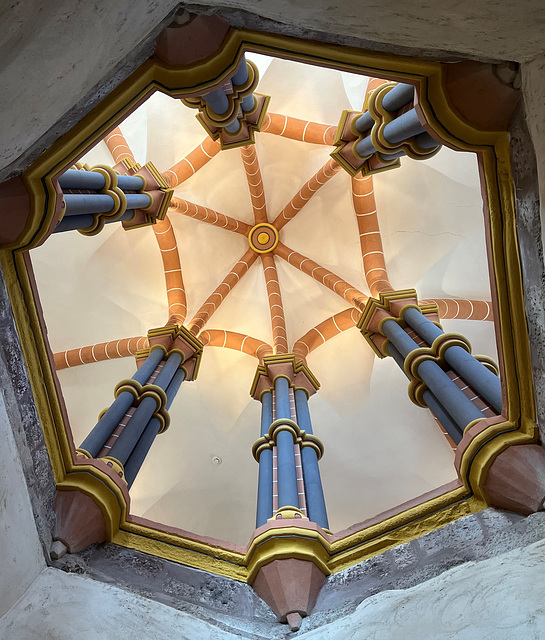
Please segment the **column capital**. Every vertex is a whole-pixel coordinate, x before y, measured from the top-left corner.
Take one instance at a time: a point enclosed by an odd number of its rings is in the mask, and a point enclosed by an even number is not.
[[[201,361],[204,346],[199,339],[190,332],[187,328],[182,325],[173,325],[148,330],[148,334],[149,348],[137,351],[135,356],[137,367],[140,367],[153,349],[162,349],[166,356],[176,352],[182,354],[182,361],[180,367],[184,369],[186,373],[186,381],[194,381],[197,377]]]
[[[427,125],[424,115],[421,111],[414,111],[414,107],[418,102],[416,95],[409,85],[392,82],[385,82],[366,95],[362,112],[343,110],[334,139],[335,150],[330,155],[353,177],[360,174],[367,176],[400,166],[399,154],[416,159],[427,159],[436,154],[442,145],[437,141],[420,146],[418,132],[424,132]],[[397,118],[405,116],[410,108],[419,126],[416,131],[399,141],[388,140],[389,125],[395,122]],[[386,106],[391,92],[400,94],[405,92],[404,99],[394,99]],[[368,151],[364,156],[357,152],[364,140],[367,144]],[[366,121],[364,126],[362,120]]]
[[[215,91],[222,91],[228,108],[221,113],[216,113],[214,109],[205,99],[208,94],[182,98],[182,102],[188,107],[198,109],[197,119],[212,139],[219,140],[222,150],[253,144],[255,140],[255,132],[261,130],[270,100],[270,96],[254,92],[259,80],[259,73],[256,65],[243,57],[240,65],[246,65],[247,71],[247,79],[238,85],[233,83],[233,76],[228,80],[224,79],[220,85],[216,87]],[[245,98],[253,95],[254,101],[253,108],[246,110],[243,103]],[[227,128],[234,122],[239,124],[238,131],[231,133]]]
[[[144,185],[143,193],[147,193],[151,199],[151,205],[145,209],[137,209],[133,218],[122,222],[123,228],[126,230],[152,225],[165,219],[174,191],[169,186],[165,179],[152,162],[147,162],[143,167],[129,158],[125,158],[120,162],[114,166],[114,170],[121,175],[125,175],[136,176],[142,178]]]
[[[410,289],[379,293],[379,298],[369,298],[357,326],[377,356],[381,359],[388,356],[385,347],[388,341],[380,329],[386,319],[393,319],[402,327],[407,326],[402,316],[405,309],[409,307],[417,308],[433,322],[439,323],[438,307],[436,303],[419,303],[416,290]]]
[[[258,366],[256,372],[250,391],[250,395],[255,399],[260,400],[262,394],[274,387],[274,381],[279,377],[283,377],[287,379],[291,387],[304,389],[309,397],[315,393],[321,385],[305,363],[300,360],[298,361],[295,353],[267,356],[263,359],[263,363]]]

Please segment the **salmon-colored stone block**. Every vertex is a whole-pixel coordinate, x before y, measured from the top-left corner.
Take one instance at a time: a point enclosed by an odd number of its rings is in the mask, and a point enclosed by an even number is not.
[[[159,35],[156,45],[155,53],[162,61],[171,66],[185,66],[208,57],[220,48],[230,28],[229,24],[216,15],[194,15],[186,14],[188,21],[184,24],[178,24],[174,22]]]
[[[445,88],[447,97],[450,103],[466,121],[482,130],[492,130],[499,131],[507,130],[511,116],[521,97],[521,93],[499,79],[492,64],[488,64],[472,61],[464,61],[444,65],[446,76]]]
[[[490,503],[495,506],[517,512],[526,515],[542,510],[545,497],[545,452],[540,445],[530,444],[511,446],[496,457],[488,472],[484,489]]]
[[[53,539],[62,541],[71,554],[84,549],[91,544],[104,542],[107,537],[105,520],[101,510],[90,497],[78,491],[57,491],[55,501],[56,525]]]
[[[260,569],[252,585],[256,593],[268,604],[278,617],[280,622],[288,623],[292,631],[299,630],[301,619],[311,614],[321,588],[325,580],[325,576],[315,564],[309,561],[290,558],[274,560]]]
[[[17,176],[6,181],[0,184],[0,246],[16,241],[19,236],[26,226],[30,213],[30,198],[21,177]]]

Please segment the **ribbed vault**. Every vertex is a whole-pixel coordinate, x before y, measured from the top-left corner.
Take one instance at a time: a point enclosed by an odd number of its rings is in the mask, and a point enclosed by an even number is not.
[[[153,160],[175,193],[166,219],[150,228],[134,231],[108,230],[87,255],[87,270],[77,266],[75,283],[62,286],[62,294],[80,299],[90,271],[113,280],[99,298],[89,293],[92,312],[80,311],[78,326],[67,332],[53,328],[58,314],[39,267],[51,274],[58,237],[34,253],[38,278],[55,359],[70,410],[93,383],[98,390],[107,375],[110,389],[120,376],[110,378],[105,360],[126,359],[116,371],[130,377],[135,352],[147,346],[146,329],[162,325],[185,325],[206,347],[199,380],[183,390],[172,419],[185,434],[161,436],[134,487],[134,508],[141,514],[208,535],[245,542],[254,509],[253,475],[241,482],[236,476],[252,469],[248,451],[257,433],[259,410],[247,396],[256,365],[267,355],[293,353],[311,366],[323,387],[310,407],[327,452],[323,460],[324,487],[335,529],[383,510],[454,477],[454,471],[446,467],[452,452],[430,417],[408,404],[405,381],[391,362],[378,361],[355,328],[369,296],[414,286],[426,302],[436,302],[446,327],[476,337],[488,355],[494,357],[493,316],[485,274],[471,281],[465,278],[468,256],[485,265],[482,215],[475,177],[446,149],[421,165],[405,158],[403,168],[374,176],[351,178],[330,155],[341,109],[360,108],[367,89],[380,85],[381,81],[363,78],[348,83],[347,74],[274,59],[262,77],[258,90],[273,97],[256,144],[224,151],[191,119],[194,115],[180,103],[165,107],[163,121],[153,123],[170,97],[153,98],[90,153],[88,163]],[[398,464],[393,448],[406,449],[399,459],[413,458],[389,487],[385,487],[384,458]],[[203,459],[190,459],[197,438],[201,449],[224,458],[222,469],[200,469]],[[343,497],[343,486],[366,485],[367,511]],[[97,416],[77,414],[71,423],[76,441]],[[446,200],[449,218],[459,209],[460,220],[434,219],[434,206]],[[426,456],[426,442],[436,458],[427,469],[415,469]],[[229,510],[241,512],[224,530],[216,529]],[[115,313],[98,328],[102,302],[105,315],[116,305]],[[222,483],[229,488],[230,498],[222,501],[217,494]],[[88,367],[94,374],[61,371]],[[146,137],[138,134],[138,125],[145,122]],[[334,482],[342,463],[344,476]],[[412,479],[406,489],[403,473]],[[122,246],[111,248],[122,235]],[[417,187],[413,175],[422,172]]]

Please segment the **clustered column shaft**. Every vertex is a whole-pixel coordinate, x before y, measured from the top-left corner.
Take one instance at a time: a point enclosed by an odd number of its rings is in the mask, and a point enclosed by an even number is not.
[[[383,136],[386,142],[392,145],[399,145],[414,137],[416,142],[422,149],[436,149],[439,145],[425,130],[420,121],[415,109],[411,109],[397,116],[383,128]],[[389,113],[395,114],[414,100],[414,86],[400,83],[387,93],[382,100],[381,106]],[[374,136],[369,135],[356,143],[355,148],[358,154],[363,157],[368,157],[379,151],[373,142]],[[356,121],[356,129],[363,134],[371,130],[375,122],[370,112],[366,111]],[[388,154],[381,154],[383,160],[391,160],[406,155],[406,151],[401,149],[396,152]]]
[[[455,443],[459,443],[467,426],[475,421],[488,417],[487,409],[499,415],[502,407],[501,383],[497,375],[485,366],[454,340],[449,342],[449,336],[422,314],[417,308],[409,307],[402,312],[401,317],[430,347],[423,350],[438,353],[437,345],[442,341],[446,347],[442,353],[443,367],[438,364],[437,357],[414,358],[422,353],[422,348],[393,318],[385,320],[382,324],[381,331],[390,341],[385,348],[410,378],[415,375],[426,385],[421,397]],[[447,373],[449,369],[457,373],[455,377],[464,381],[465,386],[458,386]],[[470,388],[476,392],[474,397],[469,396],[463,390]],[[412,359],[414,366],[407,366]]]
[[[124,467],[125,479],[130,487],[134,481],[157,434],[168,426],[166,413],[186,375],[184,370],[180,368],[184,357],[178,352],[172,352],[167,356],[161,347],[152,348],[147,358],[128,384],[122,384],[116,399],[81,445],[81,449],[92,457],[98,457],[105,449],[108,453],[103,457],[115,459]],[[120,433],[114,433],[122,425]],[[108,445],[114,437],[116,441]]]
[[[203,99],[216,116],[220,117],[229,112],[230,108],[229,100],[227,96],[247,84],[249,79],[248,65],[244,56],[236,73],[227,84],[209,93],[203,95]],[[241,124],[238,118],[238,111],[226,122],[221,125],[231,134],[235,134],[240,130]],[[251,111],[255,105],[255,96],[251,93],[242,98],[240,105],[243,112]]]
[[[330,154],[342,167],[354,177],[361,173],[366,176],[391,168],[400,166],[399,158],[406,155],[413,159],[426,159],[434,155],[441,147],[441,143],[428,133],[421,114],[415,107],[415,87],[409,84],[378,81],[378,85],[366,94],[364,112],[344,111],[339,122],[335,139],[335,150]],[[377,79],[372,79],[369,84],[377,84]]]
[[[96,214],[114,214],[110,216],[103,216],[105,224],[133,219],[136,209],[145,209],[151,206],[153,198],[147,193],[138,193],[144,190],[144,180],[138,176],[121,175],[111,170],[116,177],[115,184],[109,181],[106,172],[100,172],[69,169],[59,179],[59,185],[62,189],[65,208],[64,217],[55,229],[54,233],[72,230],[83,230],[92,227],[96,219]]]
[[[271,371],[261,368],[257,370],[262,375],[259,395],[262,405],[260,439],[254,444],[253,453],[259,465],[257,512],[257,528],[265,524],[278,513],[277,517],[307,517],[321,527],[328,528],[328,521],[318,462],[323,453],[323,445],[313,434],[308,404],[309,393],[315,391],[319,384],[307,370],[316,385],[309,390],[308,378],[294,370],[293,379],[288,377],[286,362],[296,363],[293,354],[285,354],[278,360],[279,356],[271,356]],[[285,509],[294,511],[295,515],[279,515]],[[275,366],[280,366],[284,373],[275,375]],[[303,387],[296,386],[303,381]]]
[[[310,520],[315,522],[320,526],[325,529],[329,528],[327,513],[322,485],[317,453],[315,449],[310,447],[302,447],[302,459],[304,483],[308,516]],[[313,434],[311,419],[308,403],[308,399],[307,392],[302,389],[295,389],[295,399],[298,425],[308,434]]]
[[[266,523],[273,513],[273,453],[272,448],[267,448],[262,451],[259,458],[258,492],[257,507],[256,527],[259,527]],[[273,397],[272,390],[268,390],[262,393],[261,401],[262,405],[261,414],[261,430],[260,434],[263,438],[267,435],[273,420]]]
[[[299,501],[295,460],[294,445],[292,434],[286,430],[279,431],[277,438],[277,445],[278,493],[278,504],[279,508],[286,506],[299,507]],[[289,381],[285,378],[277,378],[274,385],[275,389],[276,421],[287,420],[291,420],[291,415],[289,391]]]
[[[255,92],[259,79],[259,75],[256,65],[242,56],[236,72],[230,77],[215,86],[205,93],[184,98],[181,101],[188,107],[198,109],[197,118],[207,132],[214,140],[219,139],[222,150],[254,143],[254,131],[259,131],[263,123],[270,97]]]

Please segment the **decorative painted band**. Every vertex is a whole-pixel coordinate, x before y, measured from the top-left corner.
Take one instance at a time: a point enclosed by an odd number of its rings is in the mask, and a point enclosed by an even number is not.
[[[278,433],[285,431],[289,431],[292,435],[294,444],[298,444],[302,447],[309,447],[314,449],[317,455],[318,461],[322,458],[324,451],[324,445],[317,437],[301,429],[295,421],[288,419],[277,419],[270,426],[268,434],[259,438],[254,444],[252,448],[252,454],[258,463],[262,450],[271,449],[277,445]]]

